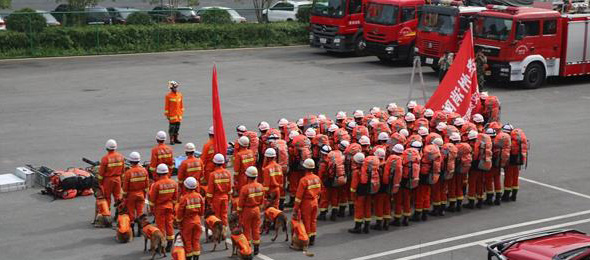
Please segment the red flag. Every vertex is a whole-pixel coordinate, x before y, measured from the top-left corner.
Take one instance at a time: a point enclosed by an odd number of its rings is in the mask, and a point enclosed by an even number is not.
[[[478,107],[480,102],[474,53],[472,32],[470,28],[466,33],[459,50],[450,68],[435,92],[426,103],[426,107],[435,110],[446,110],[458,113],[465,119],[470,119],[472,111]]]
[[[212,85],[212,101],[213,123],[215,143],[215,153],[222,153],[225,157],[227,149],[227,145],[221,109],[218,89],[217,76],[217,72],[215,64],[213,68]]]

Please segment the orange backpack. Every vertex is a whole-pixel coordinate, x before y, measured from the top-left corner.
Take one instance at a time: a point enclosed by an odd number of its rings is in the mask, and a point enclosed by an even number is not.
[[[501,107],[499,99],[495,96],[490,96],[484,101],[483,115],[487,122],[496,122],[500,121],[500,117]]]
[[[327,187],[331,187],[336,188],[345,185],[347,181],[347,177],[345,173],[344,164],[344,157],[341,151],[336,150],[329,153],[328,156],[328,180],[326,184]]]
[[[362,167],[361,172],[359,187],[365,186],[367,194],[371,194],[372,195],[378,193],[380,189],[381,178],[380,173],[381,168],[379,159],[375,156],[368,156],[365,160]]]
[[[283,173],[287,174],[287,171],[289,163],[289,159],[288,146],[285,140],[277,140],[275,143],[275,147],[272,147],[275,149],[277,156],[277,163],[282,166]]]
[[[473,165],[477,169],[484,171],[489,171],[492,166],[492,149],[493,145],[490,136],[486,134],[480,133],[477,137],[474,147],[473,156]]]
[[[522,129],[517,128],[513,130],[510,134],[511,138],[510,163],[512,165],[525,165],[526,168],[528,159],[529,141],[526,136]]]
[[[259,154],[258,153],[259,139],[256,133],[252,131],[247,131],[243,134],[249,139],[249,149],[253,151],[254,151],[255,155]]]
[[[403,170],[402,181],[406,185],[400,185],[406,188],[410,189],[414,188],[413,181],[413,179],[418,178],[420,170],[420,164],[421,158],[418,150],[414,148],[409,148],[404,151],[402,155],[403,163]],[[403,180],[406,179],[406,181]]]

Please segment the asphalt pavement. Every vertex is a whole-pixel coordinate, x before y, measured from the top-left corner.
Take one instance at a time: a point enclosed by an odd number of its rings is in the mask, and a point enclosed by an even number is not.
[[[168,127],[162,112],[167,80],[180,81],[186,108],[180,139],[185,142],[192,141],[200,148],[206,139],[211,120],[211,71],[214,63],[218,67],[221,102],[226,131],[230,140],[235,138],[235,125],[244,124],[252,130],[263,119],[274,125],[281,116],[293,121],[310,113],[324,113],[332,117],[340,110],[350,112],[396,102],[403,106],[407,101],[412,68],[402,64],[382,64],[374,57],[355,57],[331,54],[305,47],[205,51],[109,56],[15,60],[0,60],[0,174],[25,164],[44,165],[54,168],[82,167],[81,156],[97,159],[104,154],[104,142],[110,138],[116,139],[123,154],[138,151],[146,158],[155,141],[155,133]],[[350,217],[333,222],[319,222],[317,243],[312,249],[318,259],[486,259],[485,244],[494,239],[531,230],[557,227],[574,228],[590,233],[590,205],[588,147],[590,96],[589,78],[553,80],[540,89],[525,90],[511,84],[495,84],[489,88],[490,94],[498,96],[502,103],[502,120],[524,129],[532,144],[528,168],[523,174],[518,201],[479,210],[465,211],[402,228],[354,236],[345,231],[353,225]],[[38,188],[0,194],[0,259],[146,259],[141,238],[129,244],[118,244],[114,239],[114,230],[92,228],[90,222],[93,215],[94,199],[89,197],[55,201],[39,193]],[[263,236],[260,259],[308,259],[300,252],[291,251],[285,242],[270,242],[269,236]],[[230,251],[210,252],[211,244],[205,244],[201,259],[226,259]],[[438,77],[428,68],[424,68],[427,95],[435,90]],[[421,98],[421,90],[415,89],[414,98]],[[183,147],[175,145],[175,152],[180,155]]]

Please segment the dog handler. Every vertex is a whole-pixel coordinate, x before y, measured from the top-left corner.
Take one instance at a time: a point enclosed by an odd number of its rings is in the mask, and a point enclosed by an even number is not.
[[[174,207],[178,199],[178,186],[176,182],[168,177],[169,170],[167,165],[162,163],[157,166],[156,171],[159,176],[159,180],[152,185],[149,194],[149,203],[151,211],[155,215],[156,225],[162,231],[166,237],[167,241],[166,251],[170,252],[173,244],[174,234],[173,222],[174,212]]]
[[[244,229],[244,233],[249,242],[251,240],[254,247],[254,255],[257,255],[259,251],[260,239],[260,232],[261,220],[260,207],[264,200],[263,184],[258,183],[256,179],[258,176],[258,171],[255,166],[251,166],[246,169],[247,182],[241,189],[239,193],[239,198],[237,211],[240,217],[240,221]]]
[[[184,180],[184,185],[186,193],[179,201],[179,205],[176,210],[176,221],[180,223],[180,229],[182,236],[187,260],[198,260],[200,255],[200,237],[202,232],[201,225],[201,218],[204,213],[205,202],[202,196],[197,192],[198,184],[197,180],[193,177],[189,177]]]

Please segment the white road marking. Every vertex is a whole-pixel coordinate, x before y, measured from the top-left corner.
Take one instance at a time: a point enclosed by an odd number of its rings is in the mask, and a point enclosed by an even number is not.
[[[560,191],[588,199],[590,199],[590,195],[588,195],[580,193],[566,189],[543,183],[537,181],[522,177],[519,177],[521,180],[535,184],[542,186]]]
[[[274,260],[274,259],[267,256],[263,254],[260,253],[254,257],[257,257],[263,260]],[[230,238],[226,238],[226,240],[227,244],[231,245],[233,244]],[[205,228],[206,227],[202,226],[201,225],[203,232],[205,232]],[[231,250],[231,249],[232,248],[228,249]]]
[[[424,257],[438,254],[456,250],[470,247],[479,245],[487,247],[487,243],[493,242],[509,238],[523,235],[531,233],[544,231],[549,230],[562,228],[590,222],[590,218],[581,220],[565,223],[525,231],[512,234],[495,237],[465,244],[458,245],[441,249],[431,251],[414,255],[401,258],[394,258],[397,260],[407,260],[418,259]]]

